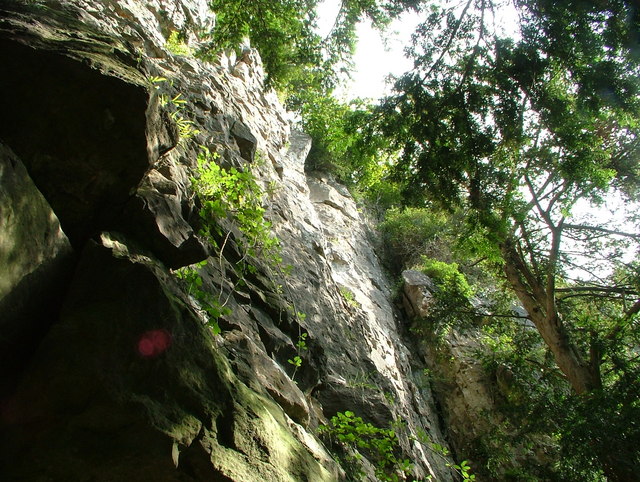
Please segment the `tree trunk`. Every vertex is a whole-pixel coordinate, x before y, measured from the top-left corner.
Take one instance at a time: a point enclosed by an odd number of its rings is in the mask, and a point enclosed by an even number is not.
[[[599,378],[589,363],[585,361],[571,341],[560,319],[556,310],[547,311],[548,304],[548,296],[555,296],[545,292],[543,281],[536,278],[523,261],[516,250],[512,245],[505,243],[502,248],[505,261],[504,272],[514,291],[522,303],[530,318],[554,356],[559,369],[567,378],[574,391],[578,394],[583,394],[594,389],[600,388]]]
[[[548,299],[556,293],[545,290],[545,284],[526,264],[514,246],[508,242],[501,247],[505,262],[504,271],[509,282],[546,344],[554,355],[557,366],[565,376],[576,394],[581,395],[602,388],[599,370],[600,355],[593,354],[589,363],[585,360],[572,342],[555,308],[555,303]],[[596,434],[592,441],[594,453],[602,465],[603,472],[610,482],[622,482],[637,480],[637,468],[632,461],[626,459],[623,454],[611,453],[608,447],[603,447]]]

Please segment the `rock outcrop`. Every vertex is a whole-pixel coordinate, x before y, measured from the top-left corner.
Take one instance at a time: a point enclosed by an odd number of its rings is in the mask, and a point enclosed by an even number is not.
[[[516,394],[513,389],[514,375],[508,366],[502,364],[489,371],[482,362],[490,359],[490,348],[482,340],[486,337],[478,326],[458,326],[437,334],[430,311],[437,289],[431,279],[420,271],[406,270],[402,272],[403,282],[403,305],[406,312],[423,333],[414,351],[426,361],[429,382],[438,401],[450,445],[459,456],[469,460],[478,477],[501,480],[524,477],[522,468],[544,467],[551,464],[556,450],[552,438],[539,434],[520,434],[504,412],[510,398]]]
[[[1,243],[0,325],[7,375],[1,402],[1,472],[10,480],[344,480],[348,475],[318,437],[318,427],[338,412],[351,411],[380,427],[396,427],[403,456],[414,461],[413,477],[453,480],[448,459],[432,450],[431,442],[446,445],[422,361],[411,354],[412,340],[391,301],[391,288],[372,247],[371,232],[347,190],[322,173],[305,174],[304,165],[311,139],[292,129],[275,93],[264,90],[260,57],[247,47],[237,59],[221,55],[216,64],[168,52],[165,41],[173,30],[187,32],[193,49],[198,48],[198,33],[214,24],[205,1],[45,0],[33,2],[9,1],[0,5],[0,100],[5,107],[0,125]],[[280,240],[283,262],[279,265],[248,257],[242,250],[238,229],[230,219],[221,219],[222,235],[216,248],[200,236],[199,202],[190,183],[202,145],[207,147],[223,166],[251,170],[265,192],[265,215]],[[219,334],[211,330],[194,294],[176,277],[174,270],[206,260],[197,268],[203,288],[224,305]],[[371,479],[374,473],[364,457],[364,470]],[[251,261],[251,269],[239,269],[240,260]],[[178,96],[185,104],[171,103]]]

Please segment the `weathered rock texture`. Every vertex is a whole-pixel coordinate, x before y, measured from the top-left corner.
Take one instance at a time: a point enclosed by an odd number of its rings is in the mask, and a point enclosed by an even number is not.
[[[35,2],[5,1],[0,6],[0,100],[5,107],[0,125],[0,167],[2,211],[0,261],[4,273],[0,293],[2,344],[10,347],[12,383],[2,395],[0,472],[11,480],[340,480],[348,477],[317,436],[317,427],[337,412],[349,410],[381,427],[397,426],[404,455],[415,463],[415,478],[453,479],[446,459],[432,451],[424,436],[446,446],[422,362],[411,355],[403,324],[390,302],[391,290],[371,245],[371,233],[347,191],[322,173],[304,174],[310,139],[292,130],[274,92],[264,92],[260,57],[248,48],[237,59],[222,56],[216,64],[168,53],[164,41],[174,29],[200,33],[214,23],[205,1],[47,0]],[[237,228],[228,220],[220,220],[225,232],[221,250],[207,245],[199,235],[199,206],[190,184],[200,145],[207,146],[225,167],[251,168],[264,187],[266,214],[282,244],[282,267],[251,259],[257,269],[241,273],[236,262],[242,257]],[[200,271],[204,287],[231,311],[218,320],[223,334],[214,336],[194,298],[171,270],[207,259]],[[179,114],[200,131],[193,139],[178,138],[173,105],[161,101],[179,94],[187,102]],[[297,370],[287,361],[298,354],[304,360]],[[307,351],[295,346],[305,332]],[[193,49],[199,38],[190,34]],[[168,80],[151,83],[151,76]]]
[[[460,457],[469,460],[477,476],[489,479],[505,480],[522,477],[522,467],[543,467],[549,465],[555,450],[551,437],[518,433],[510,426],[500,407],[505,405],[513,390],[513,374],[507,366],[501,365],[492,373],[483,367],[483,356],[489,355],[487,346],[481,342],[483,335],[478,327],[453,327],[449,332],[436,335],[436,329],[427,321],[436,291],[433,281],[423,273],[406,269],[402,274],[404,283],[402,301],[405,310],[422,333],[415,350],[416,356],[420,355],[428,366],[429,381],[439,402],[450,445]],[[504,443],[510,439],[509,445]]]

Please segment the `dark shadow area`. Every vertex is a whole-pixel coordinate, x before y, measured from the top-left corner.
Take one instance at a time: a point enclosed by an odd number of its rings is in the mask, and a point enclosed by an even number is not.
[[[22,375],[23,371],[51,326],[59,317],[62,301],[66,295],[67,287],[73,273],[75,260],[73,255],[69,255],[62,259],[57,259],[39,267],[36,271],[27,276],[6,296],[0,299],[0,311],[2,315],[0,345],[0,402],[14,390]]]
[[[111,224],[149,166],[146,135],[148,94],[145,88],[104,74],[90,66],[88,62],[81,62],[50,51],[35,50],[16,42],[0,39],[0,63],[3,67],[3,74],[0,78],[0,103],[3,107],[3,119],[0,123],[0,139],[9,145],[24,162],[30,175],[55,212],[72,244],[77,250],[89,237]]]

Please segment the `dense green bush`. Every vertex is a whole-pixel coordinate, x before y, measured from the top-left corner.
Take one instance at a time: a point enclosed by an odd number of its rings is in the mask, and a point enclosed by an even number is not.
[[[474,290],[469,284],[464,274],[459,271],[459,267],[457,263],[448,263],[424,256],[422,256],[421,263],[413,268],[419,270],[434,280],[439,289],[451,297],[459,299],[468,299],[474,294]]]
[[[451,234],[450,221],[444,214],[423,208],[408,208],[393,208],[387,211],[383,220],[379,225],[379,229],[382,235],[384,248],[390,265],[397,271],[404,269],[419,262],[422,256],[427,256],[444,260],[451,260]]]
[[[471,301],[476,289],[470,285],[465,275],[459,271],[457,263],[447,263],[423,256],[420,263],[411,268],[422,272],[431,278],[434,282],[436,290],[433,294],[434,300],[430,307],[429,314],[427,320],[430,327],[437,335],[445,335],[453,326],[461,329],[475,322],[478,318]],[[419,323],[418,330],[423,325]]]

